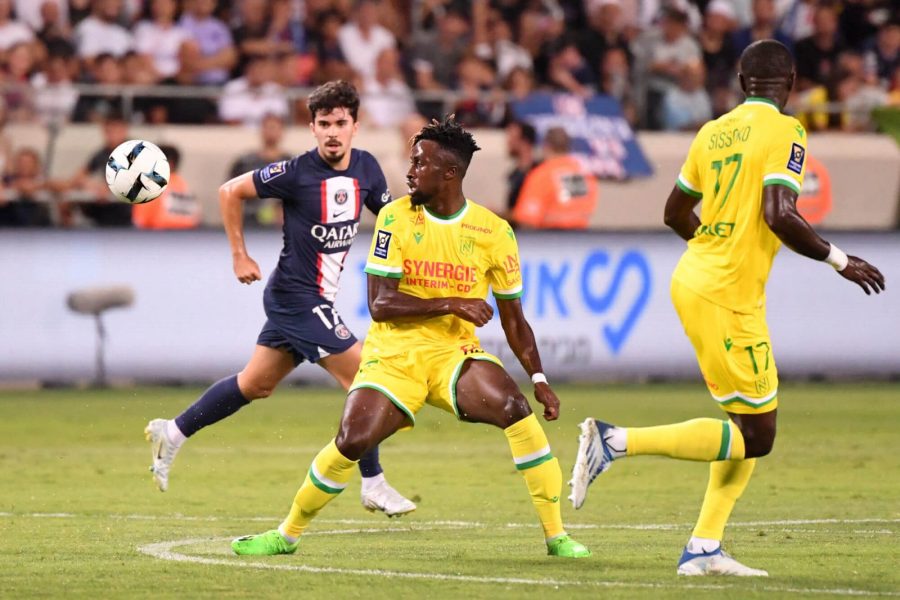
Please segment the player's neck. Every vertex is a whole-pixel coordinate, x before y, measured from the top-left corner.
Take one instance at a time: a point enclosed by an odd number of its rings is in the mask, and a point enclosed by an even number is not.
[[[448,195],[434,198],[424,205],[431,214],[440,218],[451,218],[457,215],[466,205],[466,199],[460,190],[459,192]]]
[[[772,104],[780,111],[784,109],[784,104],[777,93],[769,89],[763,88],[751,88],[744,93],[746,93],[746,97],[745,101],[757,101],[766,102]]]

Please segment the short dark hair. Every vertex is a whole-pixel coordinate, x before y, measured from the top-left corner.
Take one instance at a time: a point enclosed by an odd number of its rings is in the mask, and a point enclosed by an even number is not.
[[[537,143],[537,132],[534,126],[527,122],[523,121],[513,121],[514,125],[518,127],[522,138],[529,143],[533,145]]]
[[[739,70],[746,78],[761,79],[767,79],[788,78],[794,70],[793,59],[791,53],[785,45],[773,39],[764,39],[753,43],[744,50],[740,57]]]
[[[355,122],[357,120],[360,103],[359,95],[354,85],[344,80],[336,80],[325,83],[314,90],[308,98],[307,103],[312,119],[315,119],[320,111],[327,115],[339,108],[344,108],[348,110]]]
[[[545,145],[557,153],[569,153],[571,145],[571,140],[566,130],[562,127],[553,127],[548,129],[545,135],[544,142]]]
[[[164,153],[169,163],[171,171],[176,171],[180,164],[181,155],[177,147],[167,144],[160,144],[159,146],[160,150]]]
[[[448,115],[442,121],[434,120],[423,127],[414,137],[412,143],[415,144],[421,141],[433,141],[443,149],[451,153],[460,161],[463,175],[467,169],[473,154],[480,149],[471,133],[464,129],[455,119],[455,115]]]

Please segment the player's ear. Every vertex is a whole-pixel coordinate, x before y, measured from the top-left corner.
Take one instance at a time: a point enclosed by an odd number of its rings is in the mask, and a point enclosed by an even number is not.
[[[457,177],[460,173],[459,166],[455,163],[449,163],[445,169],[444,174],[444,180],[451,180]]]
[[[745,96],[747,93],[747,87],[745,78],[743,73],[739,71],[738,76],[739,82],[741,90],[745,93]]]

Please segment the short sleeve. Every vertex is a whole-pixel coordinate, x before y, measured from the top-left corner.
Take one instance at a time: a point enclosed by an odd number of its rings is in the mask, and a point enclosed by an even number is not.
[[[703,130],[695,137],[692,143],[687,157],[683,165],[675,184],[685,193],[695,198],[702,198],[702,180],[700,174],[699,163],[698,159],[699,149],[698,141]]]
[[[805,173],[806,157],[806,131],[799,122],[792,119],[793,123],[785,126],[776,132],[773,136],[763,174],[763,186],[782,185],[791,189],[799,194],[802,188]]]
[[[297,158],[290,160],[284,160],[271,163],[253,172],[253,180],[258,198],[276,198],[286,201],[293,200],[296,194],[295,186],[291,185],[294,180],[293,172],[297,169]]]
[[[388,189],[387,183],[383,172],[380,166],[374,158],[372,158],[371,175],[371,186],[365,204],[372,213],[378,215],[383,207],[392,201],[391,193]]]
[[[373,275],[398,279],[402,277],[402,251],[399,228],[400,224],[403,220],[396,217],[395,208],[384,208],[378,216],[372,241],[370,247],[365,268],[366,273]]]
[[[504,222],[504,228],[497,236],[497,241],[493,248],[491,259],[491,266],[488,272],[488,276],[495,298],[502,300],[509,300],[521,297],[523,292],[521,268],[517,243],[514,232],[510,226]]]

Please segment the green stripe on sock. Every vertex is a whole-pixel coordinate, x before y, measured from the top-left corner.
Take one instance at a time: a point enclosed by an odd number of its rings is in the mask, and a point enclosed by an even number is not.
[[[334,488],[329,486],[320,481],[316,476],[311,467],[309,470],[309,475],[312,482],[317,488],[326,493],[333,494],[337,494],[341,493],[344,489]]]
[[[730,425],[728,421],[722,421],[722,430],[720,447],[718,455],[716,459],[717,461],[721,461],[727,458],[730,446],[731,436]]]
[[[530,461],[524,463],[516,464],[516,469],[520,471],[535,467],[548,461],[553,459],[552,453],[548,453],[544,455]]]

